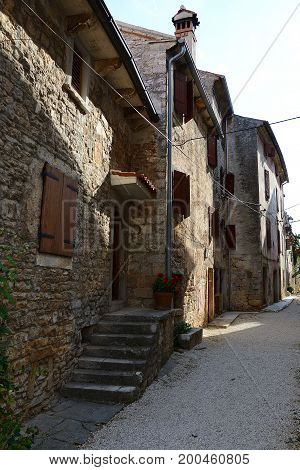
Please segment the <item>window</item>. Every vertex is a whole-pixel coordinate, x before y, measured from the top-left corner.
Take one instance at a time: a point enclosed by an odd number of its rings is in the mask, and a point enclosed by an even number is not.
[[[234,225],[230,225],[226,226],[226,239],[228,248],[232,250],[236,250],[236,226]]]
[[[266,222],[266,234],[267,248],[270,249],[272,248],[272,244],[271,229],[271,224],[269,219],[267,217]]]
[[[277,213],[279,212],[279,199],[278,190],[276,187],[276,199]]]
[[[216,168],[218,160],[217,155],[217,136],[213,134],[207,136],[207,151],[208,165],[212,167],[212,168]]]
[[[190,176],[183,173],[179,171],[175,170],[173,173],[173,213],[180,213],[185,218],[190,217]]]
[[[40,240],[40,252],[45,253],[69,257],[73,257],[73,252],[75,237],[76,213],[78,186],[77,181],[65,175],[47,163],[44,168],[43,175],[44,180],[42,205],[39,236]]]
[[[189,122],[194,116],[194,84],[193,80],[188,80],[187,76],[182,73],[175,70],[174,75],[174,106],[175,110],[181,117],[185,116],[185,122]]]
[[[83,68],[83,63],[79,49],[75,46],[74,47],[73,59],[72,66],[72,74],[71,83],[74,89],[81,95],[82,94],[82,90]]]
[[[278,250],[278,255],[282,254],[281,253],[281,237],[280,232],[281,231],[277,230],[277,234]]]
[[[268,170],[264,170],[264,174],[265,188],[265,199],[268,201],[270,198],[270,181],[269,172]]]
[[[219,239],[220,233],[220,222],[219,209],[217,208],[216,207],[212,215],[212,232],[213,236],[215,239]]]
[[[230,194],[234,195],[235,189],[235,177],[233,173],[228,173],[226,176],[225,184],[226,192],[227,190]],[[230,198],[230,195],[229,196]]]

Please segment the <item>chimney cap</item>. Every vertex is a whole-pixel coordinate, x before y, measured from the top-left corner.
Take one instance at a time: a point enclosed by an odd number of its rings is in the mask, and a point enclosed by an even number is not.
[[[186,9],[187,8],[183,5],[181,5],[180,9],[172,19],[173,24],[176,24],[176,22],[184,20],[191,20],[195,28],[200,25],[200,23],[197,16],[197,13],[193,11]]]

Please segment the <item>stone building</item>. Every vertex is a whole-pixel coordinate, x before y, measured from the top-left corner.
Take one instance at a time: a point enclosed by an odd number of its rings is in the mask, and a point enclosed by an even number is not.
[[[283,156],[269,122],[235,115],[230,120],[229,129],[230,135],[228,139],[228,170],[235,175],[234,195],[231,199],[231,203],[227,235],[228,241],[231,247],[230,254],[231,273],[230,292],[230,310],[256,310],[265,305],[278,301],[286,292],[285,257],[285,236],[283,220],[284,213],[283,204],[283,185],[288,182],[288,175]]]
[[[82,350],[82,336],[85,329],[97,323],[115,302],[139,302],[145,297],[145,288],[137,282],[145,272],[148,298],[154,272],[164,270],[164,255],[149,252],[146,271],[140,263],[141,255],[135,247],[137,237],[151,216],[151,206],[158,200],[165,199],[165,156],[157,150],[160,144],[153,139],[154,130],[141,116],[159,127],[158,116],[140,73],[126,44],[103,2],[99,1],[61,2],[28,0],[29,7],[19,0],[0,0],[0,78],[1,107],[0,212],[2,233],[1,240],[17,248],[26,245],[26,252],[21,259],[19,276],[14,293],[17,303],[12,315],[11,327],[14,332],[11,354],[11,361],[18,387],[17,406],[36,412],[44,406],[52,395],[68,378]],[[158,233],[160,223],[164,232],[165,222],[152,223]],[[127,222],[126,242],[120,243],[120,237],[125,237],[123,227]],[[134,113],[130,104],[141,110],[141,115]],[[131,245],[133,253],[128,261]]]
[[[157,110],[164,133],[173,142],[172,146],[158,136],[158,141],[162,141],[162,148],[166,161],[172,162],[172,206],[171,235],[166,244],[169,249],[171,272],[183,275],[182,297],[178,299],[177,306],[183,309],[185,320],[195,326],[203,325],[214,316],[214,258],[216,243],[218,237],[217,228],[213,231],[215,208],[214,178],[224,164],[222,155],[218,163],[218,138],[220,147],[224,146],[222,120],[232,109],[226,82],[219,76],[215,76],[208,87],[212,86],[211,94],[216,93],[216,98],[213,102],[204,84],[204,74],[195,66],[196,42],[196,29],[199,23],[196,13],[182,7],[173,18],[175,29],[175,36],[165,34],[136,26],[118,22],[119,27],[137,62]],[[168,170],[165,166],[165,178],[168,179]]]

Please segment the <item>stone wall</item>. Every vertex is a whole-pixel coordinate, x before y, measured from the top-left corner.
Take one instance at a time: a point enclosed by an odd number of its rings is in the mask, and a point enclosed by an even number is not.
[[[111,169],[131,169],[132,143],[138,139],[125,118],[123,108],[117,104],[112,93],[97,77],[90,75],[86,109],[77,103],[66,90],[66,46],[47,29],[19,2],[6,1],[0,13],[0,124],[1,128],[0,141],[1,148],[0,171],[0,208],[1,226],[5,228],[6,242],[14,244],[16,235],[20,245],[25,244],[29,247],[20,264],[20,272],[14,293],[17,303],[11,314],[11,327],[15,333],[12,340],[11,359],[18,387],[17,406],[35,413],[46,405],[56,389],[66,380],[76,363],[80,348],[82,328],[92,325],[108,310],[111,299],[111,217],[110,202],[112,198],[109,175]],[[79,189],[75,252],[72,259],[40,254],[38,235],[42,194],[42,169],[46,161],[69,176],[78,179]],[[51,0],[29,3],[64,37],[63,18],[58,8],[53,9]]]

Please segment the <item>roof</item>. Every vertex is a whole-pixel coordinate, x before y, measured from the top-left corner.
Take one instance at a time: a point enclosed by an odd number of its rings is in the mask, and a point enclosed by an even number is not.
[[[147,90],[142,77],[133,57],[117,25],[103,0],[87,0],[110,39],[123,62],[126,69],[146,109],[151,120],[157,122],[159,118],[151,98]]]
[[[285,162],[284,157],[275,135],[269,122],[265,120],[256,119],[238,115],[234,115],[237,116],[237,117],[255,122],[257,125],[265,128],[275,148],[277,153],[284,173],[285,181],[289,183],[289,178],[286,165]]]
[[[213,93],[215,82],[219,80],[222,85],[224,96],[227,102],[228,109],[226,113],[224,114],[228,115],[232,115],[234,112],[233,106],[228,86],[226,78],[224,75],[205,71],[198,69],[198,71],[204,83],[204,85],[209,95],[210,99],[213,99]]]

